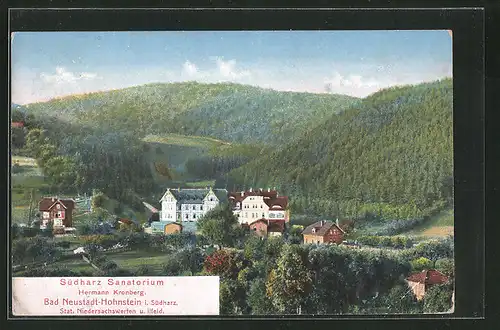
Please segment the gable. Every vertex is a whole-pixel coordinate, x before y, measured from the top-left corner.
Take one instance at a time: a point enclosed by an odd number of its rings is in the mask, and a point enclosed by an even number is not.
[[[170,197],[174,199],[175,202],[176,200],[176,198],[175,197],[170,190],[171,189],[167,189],[167,190],[164,194],[160,200],[160,202],[161,202],[167,199],[167,197]]]
[[[219,200],[218,198],[213,191],[209,191],[209,193],[205,196],[204,201],[210,201],[210,198],[212,198],[215,200],[212,200],[218,202]]]

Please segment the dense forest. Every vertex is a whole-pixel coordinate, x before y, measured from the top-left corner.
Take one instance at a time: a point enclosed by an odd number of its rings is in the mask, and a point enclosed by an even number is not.
[[[380,91],[364,99],[362,103],[332,117],[320,125],[304,132],[296,141],[268,153],[220,178],[219,185],[243,187],[278,187],[283,193],[292,196],[293,206],[296,212],[308,211],[355,216],[368,213],[389,218],[409,218],[421,215],[430,209],[451,203],[453,194],[453,181],[452,80],[445,80],[413,86],[395,87]]]
[[[337,113],[360,101],[348,96],[328,94],[320,95],[304,93],[281,92],[243,85],[233,84],[204,84],[189,82],[190,83],[152,84],[112,91],[73,96],[57,99],[47,102],[30,104],[28,108],[31,113],[42,115],[47,114],[82,124],[109,130],[132,133],[142,137],[148,134],[178,133],[179,134],[209,136],[233,142],[276,144],[286,142],[294,137],[296,133],[320,122],[333,113]]]
[[[141,205],[136,194],[148,194],[155,185],[150,169],[150,165],[143,157],[145,145],[141,140],[131,134],[116,132],[104,131],[63,120],[59,118],[46,115],[42,117],[35,115],[21,108],[12,109],[12,121],[22,121],[26,124],[23,131],[13,135],[12,145],[14,154],[34,157],[53,191],[61,193],[77,193],[90,192],[95,189],[103,191],[107,195],[137,207]]]
[[[163,178],[172,179],[172,160],[176,158],[176,166],[182,166],[191,179],[208,180],[218,178],[216,185],[230,190],[254,187],[275,187],[291,197],[292,213],[322,216],[342,216],[399,220],[420,218],[452,204],[453,194],[452,80],[447,79],[430,83],[384,89],[362,100],[342,96],[279,92],[235,84],[154,84],[114,91],[69,97],[12,109],[12,121],[25,121],[29,132],[26,136],[13,130],[13,147],[16,153],[36,157],[43,169],[45,160],[49,161],[45,171],[60,186],[80,190],[101,189],[111,197],[121,198],[128,191],[140,194],[160,190],[151,171],[161,172]],[[220,147],[176,155],[174,150],[184,150],[189,147],[180,145],[161,149],[165,144],[149,145],[139,139],[159,132],[198,134],[228,139],[229,143],[218,141]],[[167,161],[158,163],[146,157],[147,152]],[[60,166],[71,169],[65,174],[57,176]],[[43,129],[44,138],[40,140],[40,133],[32,129]],[[19,148],[26,143],[29,148]],[[70,183],[72,176],[78,179]]]

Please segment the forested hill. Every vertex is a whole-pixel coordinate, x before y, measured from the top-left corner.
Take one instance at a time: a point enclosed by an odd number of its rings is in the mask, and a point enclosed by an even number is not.
[[[152,84],[111,91],[71,96],[42,103],[30,104],[26,109],[35,114],[57,115],[64,120],[75,121],[82,125],[105,128],[110,131],[131,133],[141,136],[156,134],[172,133],[207,136],[234,142],[278,144],[288,141],[305,129],[322,122],[334,113],[338,113],[358,102],[356,98],[340,95],[281,92],[243,85],[225,83],[215,84],[190,83]]]
[[[367,205],[386,203],[393,205],[405,205],[413,209],[422,209],[440,201],[451,201],[453,183],[452,80],[445,80],[417,85],[391,88],[380,91],[364,99],[362,103],[325,122],[314,129],[306,132],[296,141],[275,152],[265,155],[231,172],[227,178],[219,180],[219,184],[235,187],[280,187],[282,191],[295,197],[295,203],[311,204],[310,200],[306,202],[301,198],[317,198],[321,200],[318,208],[329,211],[333,214],[340,209],[349,214],[354,214]]]

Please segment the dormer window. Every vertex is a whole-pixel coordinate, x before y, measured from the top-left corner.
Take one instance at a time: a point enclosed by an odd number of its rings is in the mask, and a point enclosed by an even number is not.
[[[56,209],[60,209],[60,204],[57,204],[56,207]]]
[[[316,229],[314,227],[312,230],[312,233],[315,233],[316,231]]]

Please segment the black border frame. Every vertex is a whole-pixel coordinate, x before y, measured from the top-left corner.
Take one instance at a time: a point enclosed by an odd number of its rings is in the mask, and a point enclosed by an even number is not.
[[[485,273],[484,258],[484,55],[484,10],[480,8],[426,9],[391,8],[385,9],[238,9],[125,9],[121,10],[108,8],[99,10],[91,9],[54,10],[46,9],[11,9],[7,22],[9,31],[88,31],[123,30],[135,31],[146,30],[306,30],[328,29],[355,30],[397,29],[402,30],[427,29],[453,29],[454,122],[455,217],[456,275],[456,308],[453,316],[419,315],[418,319],[428,322],[430,318],[446,320],[452,318],[480,318],[484,316],[484,277]],[[354,319],[408,319],[400,315],[358,317]],[[346,319],[340,316],[310,317],[317,320]],[[239,317],[226,316],[206,319],[256,319],[249,317]],[[147,317],[148,321],[180,319]],[[279,318],[283,320],[304,319],[304,316]],[[46,318],[37,318],[40,323],[46,323]],[[17,322],[23,318],[9,316]],[[474,219],[474,226],[470,226],[470,219]],[[272,320],[278,318],[271,316],[264,318]],[[11,242],[7,232],[6,242]],[[6,71],[10,73],[9,62]],[[6,99],[10,99],[9,92]],[[10,41],[8,45],[10,54]]]

